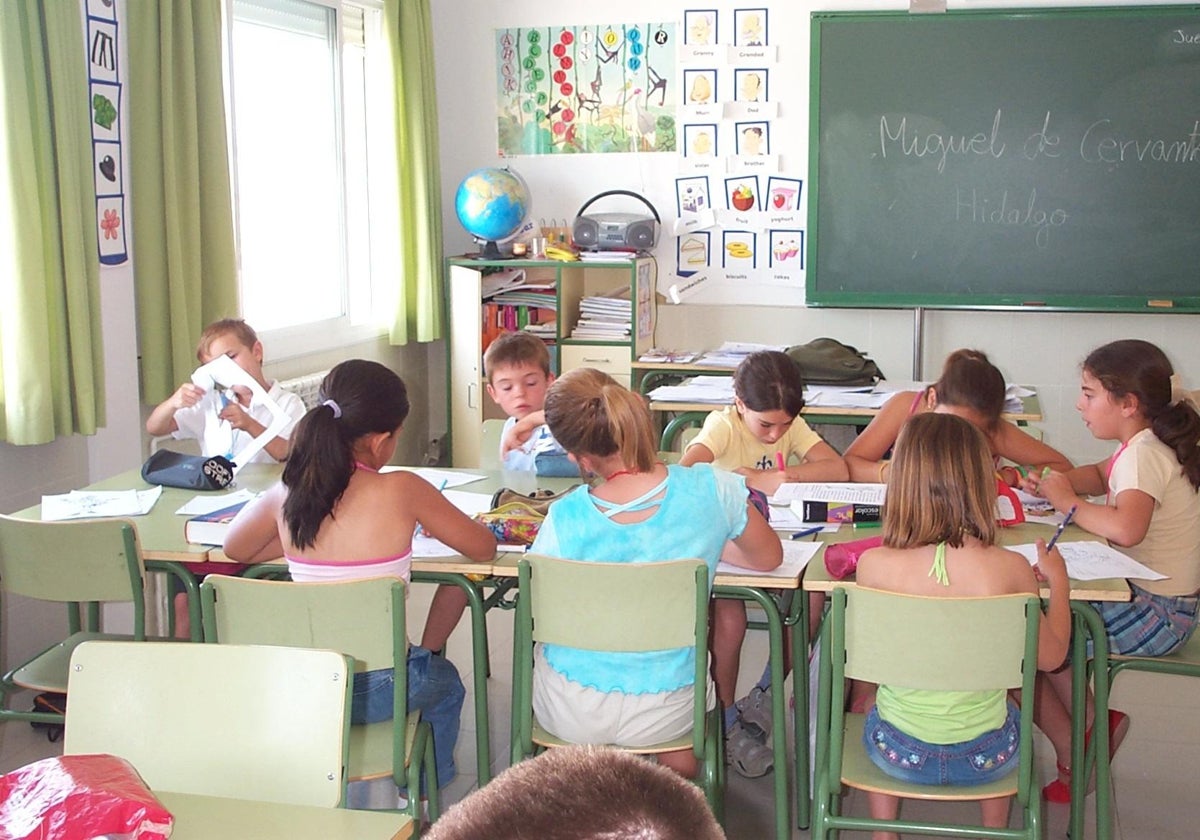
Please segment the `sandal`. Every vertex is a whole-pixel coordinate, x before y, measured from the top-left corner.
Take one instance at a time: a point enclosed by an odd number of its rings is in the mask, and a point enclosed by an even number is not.
[[[773,769],[773,752],[766,744],[765,735],[752,724],[748,724],[739,720],[731,728],[727,736],[726,751],[728,761],[739,774],[747,778],[757,778],[765,775]]]
[[[1049,802],[1057,804],[1071,804],[1071,768],[1065,766],[1060,763],[1056,763],[1058,778],[1043,788],[1043,796]],[[1109,746],[1109,759],[1110,763],[1126,735],[1130,724],[1130,717],[1125,713],[1110,708],[1108,718]],[[1088,795],[1095,789],[1094,773],[1089,779],[1086,791]],[[1085,735],[1085,753],[1090,742],[1092,727],[1089,727]]]

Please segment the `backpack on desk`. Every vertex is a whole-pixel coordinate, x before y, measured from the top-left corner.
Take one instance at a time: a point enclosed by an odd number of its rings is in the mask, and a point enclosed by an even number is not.
[[[831,338],[817,338],[805,344],[788,347],[785,353],[799,364],[805,384],[817,384],[851,386],[873,386],[877,380],[885,378],[875,362],[853,347]]]

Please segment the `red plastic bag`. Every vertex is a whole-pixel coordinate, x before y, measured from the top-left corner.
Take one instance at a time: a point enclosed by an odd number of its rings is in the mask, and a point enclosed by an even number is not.
[[[90,840],[99,836],[132,840],[166,840],[172,832],[173,818],[147,787],[131,764],[117,756],[98,754],[54,757],[32,763],[0,777],[0,840]]]
[[[883,541],[882,535],[827,545],[824,551],[824,562],[827,570],[834,579],[841,580],[855,573],[858,560],[862,553],[869,549],[881,546]]]

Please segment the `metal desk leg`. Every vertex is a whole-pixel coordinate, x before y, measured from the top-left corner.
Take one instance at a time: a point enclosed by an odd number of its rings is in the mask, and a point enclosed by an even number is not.
[[[788,815],[790,801],[788,787],[787,758],[787,743],[783,662],[783,623],[777,604],[767,591],[753,587],[717,585],[713,587],[713,597],[730,598],[753,602],[761,607],[766,615],[769,644],[769,655],[772,685],[780,689],[772,691],[772,711],[773,727],[772,736],[774,759],[774,782],[776,837],[785,840],[791,836]]]
[[[809,711],[811,700],[809,693],[808,653],[810,641],[809,636],[809,592],[799,589],[794,592],[792,607],[784,624],[790,626],[792,644],[792,677],[794,704],[794,735],[796,802],[796,823],[798,828],[805,830],[809,828],[811,817],[810,750]]]
[[[474,583],[463,574],[414,570],[412,576],[413,582],[453,584],[459,587],[467,594],[471,620],[471,630],[473,653],[473,680],[476,729],[477,771],[479,788],[490,781],[490,731],[489,727],[487,674],[488,662],[486,623],[486,612],[480,592]]]
[[[1084,838],[1084,809],[1086,805],[1086,786],[1089,775],[1090,757],[1094,757],[1096,778],[1096,840],[1110,840],[1112,835],[1111,812],[1111,770],[1109,760],[1109,744],[1108,721],[1110,680],[1107,635],[1102,619],[1088,603],[1071,601],[1074,624],[1072,659],[1072,768],[1083,768],[1083,772],[1072,772],[1072,796],[1069,829],[1069,837]],[[1094,706],[1094,721],[1091,744],[1085,755],[1086,707],[1087,677],[1089,672],[1086,644],[1089,637],[1093,643],[1093,660],[1092,675]]]
[[[187,596],[190,625],[190,641],[197,642],[202,641],[202,623],[200,599],[197,580],[194,574],[182,563],[176,561],[160,560],[146,560],[145,569],[153,571],[161,571],[175,576],[183,586]],[[173,604],[168,596],[167,608],[173,612]]]

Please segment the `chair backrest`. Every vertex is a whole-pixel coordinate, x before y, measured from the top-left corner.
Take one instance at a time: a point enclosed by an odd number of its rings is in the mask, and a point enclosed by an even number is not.
[[[1019,595],[979,598],[949,598],[903,595],[864,588],[842,588],[846,595],[845,614],[845,673],[847,677],[900,687],[953,691],[979,691],[1021,687],[1026,637],[1026,607],[1032,596]]]
[[[130,760],[152,790],[334,807],[343,800],[346,781],[350,697],[349,662],[343,655],[330,651],[258,646],[226,646],[163,642],[145,643],[91,641],[79,645],[72,658],[64,746],[66,754],[110,753]]]
[[[635,652],[689,647],[695,644],[698,618],[697,582],[699,569],[704,575],[698,589],[704,594],[705,614],[707,610],[707,566],[697,559],[631,564],[574,561],[530,554],[521,563],[530,569],[529,603],[533,622],[533,640],[588,650]]]
[[[505,422],[504,419],[489,418],[482,421],[480,445],[479,463],[480,469],[500,469],[502,465],[499,456],[499,447]]]
[[[990,597],[948,598],[915,596],[857,587],[837,586],[833,593],[828,636],[822,647],[829,657],[824,673],[831,676],[828,686],[821,686],[818,723],[830,735],[828,783],[834,791],[840,787],[845,711],[841,699],[845,679],[852,678],[898,687],[940,691],[978,691],[1021,688],[1018,800],[1024,805],[1031,789],[1032,759],[1033,693],[1036,674],[1040,604],[1037,597],[1019,594]]]
[[[144,564],[135,528],[128,520],[110,519],[46,522],[0,516],[0,589],[34,599],[58,602],[84,602],[131,601],[134,605],[134,636],[144,637]]]
[[[582,562],[528,554],[519,563],[519,592],[514,639],[514,716],[517,726],[513,755],[530,745],[532,726],[532,653],[534,641],[585,649],[618,652],[638,652],[693,647],[695,651],[695,701],[693,719],[693,749],[698,758],[703,754],[708,658],[708,567],[699,559],[672,560],[655,563]]]
[[[334,649],[353,658],[355,672],[397,667],[398,677],[405,672],[406,650],[404,582],[390,576],[349,581],[310,583],[250,579],[210,574],[200,586],[206,642]]]

